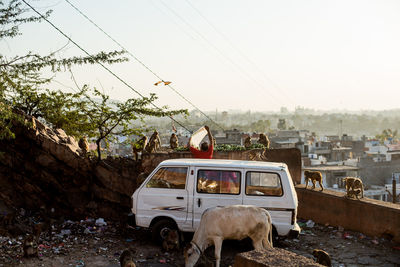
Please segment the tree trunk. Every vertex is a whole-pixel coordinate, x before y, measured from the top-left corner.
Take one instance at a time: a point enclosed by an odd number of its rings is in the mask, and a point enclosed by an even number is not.
[[[98,157],[98,161],[102,160],[101,159],[101,149],[100,145],[101,139],[97,139],[99,140],[96,140],[97,149]]]

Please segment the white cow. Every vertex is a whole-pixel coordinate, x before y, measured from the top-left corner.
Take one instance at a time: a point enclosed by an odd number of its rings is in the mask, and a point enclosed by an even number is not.
[[[272,240],[272,223],[270,215],[265,209],[253,206],[243,205],[235,205],[224,207],[217,207],[206,210],[203,214],[199,226],[194,235],[193,239],[184,251],[185,261],[185,266],[190,267],[194,266],[205,249],[214,243],[215,249],[216,267],[220,267],[220,258],[222,243],[224,239],[231,239],[240,240],[250,236],[252,240],[255,250],[260,250],[273,247]]]

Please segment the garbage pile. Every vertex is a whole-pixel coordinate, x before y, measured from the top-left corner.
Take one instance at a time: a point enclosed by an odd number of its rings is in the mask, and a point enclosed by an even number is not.
[[[390,237],[373,237],[367,236],[362,233],[347,230],[340,226],[336,227],[327,224],[323,225],[317,224],[311,220],[298,220],[298,223],[302,230],[298,239],[288,239],[283,242],[283,247],[298,254],[311,258],[313,249],[322,249],[329,253],[332,259],[332,264],[335,266],[361,265],[370,266],[394,266],[400,262],[400,244],[392,241]]]
[[[103,254],[117,241],[112,239],[104,240],[105,234],[115,234],[118,228],[117,224],[109,224],[102,218],[87,218],[83,220],[77,221],[66,220],[62,221],[48,218],[46,219],[40,211],[34,214],[30,214],[22,209],[16,213],[15,211],[3,214],[0,218],[0,267],[3,264],[9,264],[22,263],[29,256],[40,258],[62,255],[68,255],[71,249],[78,247],[83,254],[89,250],[89,243],[99,241],[97,248],[99,254]],[[26,240],[31,238],[32,242],[28,245],[35,251],[27,255],[26,248],[28,246]],[[77,259],[77,266],[84,266],[83,260]]]

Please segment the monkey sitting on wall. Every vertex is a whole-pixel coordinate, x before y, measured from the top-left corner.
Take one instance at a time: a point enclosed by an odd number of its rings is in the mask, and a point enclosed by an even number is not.
[[[314,249],[312,255],[316,258],[316,262],[322,265],[327,266],[332,266],[331,263],[331,259],[328,253],[322,250],[318,249]]]
[[[154,131],[154,132],[151,136],[147,145],[146,146],[145,150],[149,153],[153,153],[157,151],[160,147],[161,149],[161,142],[159,134],[157,131]]]
[[[170,147],[173,149],[177,148],[179,145],[179,143],[177,135],[174,133],[172,133],[170,139]]]
[[[359,195],[361,192],[361,198],[363,198],[364,189],[362,181],[360,178],[352,177],[346,177],[341,180],[346,183],[346,189],[347,197],[351,198],[354,196],[358,199],[359,199]]]
[[[135,161],[139,160],[138,159],[138,152],[142,152],[145,148],[147,144],[147,138],[148,137],[144,136],[132,144],[132,152],[135,158]]]
[[[249,136],[247,137],[246,138],[244,142],[244,146],[247,150],[251,145],[252,143],[251,142],[251,137]]]
[[[322,183],[322,176],[321,172],[317,171],[306,171],[308,170],[304,171],[304,175],[306,184],[305,188],[307,188],[308,182],[310,180],[311,180],[313,185],[311,189],[314,189],[315,187],[317,180],[321,188],[321,192],[324,189]]]
[[[260,132],[259,137],[258,143],[262,144],[267,149],[269,149],[270,143],[269,139],[268,138],[265,134],[261,133]]]
[[[123,267],[136,267],[136,266],[133,259],[133,252],[129,250],[124,250],[120,257],[120,266]]]
[[[89,144],[86,137],[82,137],[81,139],[80,137],[78,144],[82,151],[82,156],[86,156],[89,150]]]

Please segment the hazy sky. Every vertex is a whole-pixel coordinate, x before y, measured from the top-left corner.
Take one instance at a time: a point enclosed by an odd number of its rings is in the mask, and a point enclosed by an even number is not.
[[[330,1],[318,0],[313,1],[287,0],[127,0],[103,1],[87,0],[83,1],[69,0],[163,79],[172,82],[173,87],[203,111],[236,109],[258,111],[278,110],[282,105],[292,110],[297,106],[318,109],[380,109],[399,108],[400,89],[400,1],[334,0]],[[38,1],[29,0],[31,4],[43,13],[50,8],[54,10],[50,20],[80,45],[92,53],[102,50],[117,50],[121,49],[74,10],[64,0]],[[1,53],[7,55],[22,54],[30,50],[44,55],[65,45],[68,41],[46,23],[30,23],[22,27],[23,36],[0,43]],[[146,95],[153,91],[159,96],[158,105],[167,105],[173,108],[193,108],[166,86],[153,86],[158,79],[131,57],[129,62],[109,67],[137,90]],[[121,100],[139,96],[98,66],[73,67],[74,75],[80,84],[86,83],[101,88],[113,98]],[[83,55],[71,42],[59,56]],[[55,80],[67,86],[74,86],[68,72],[57,75]],[[69,91],[68,88],[56,83],[53,88]]]

